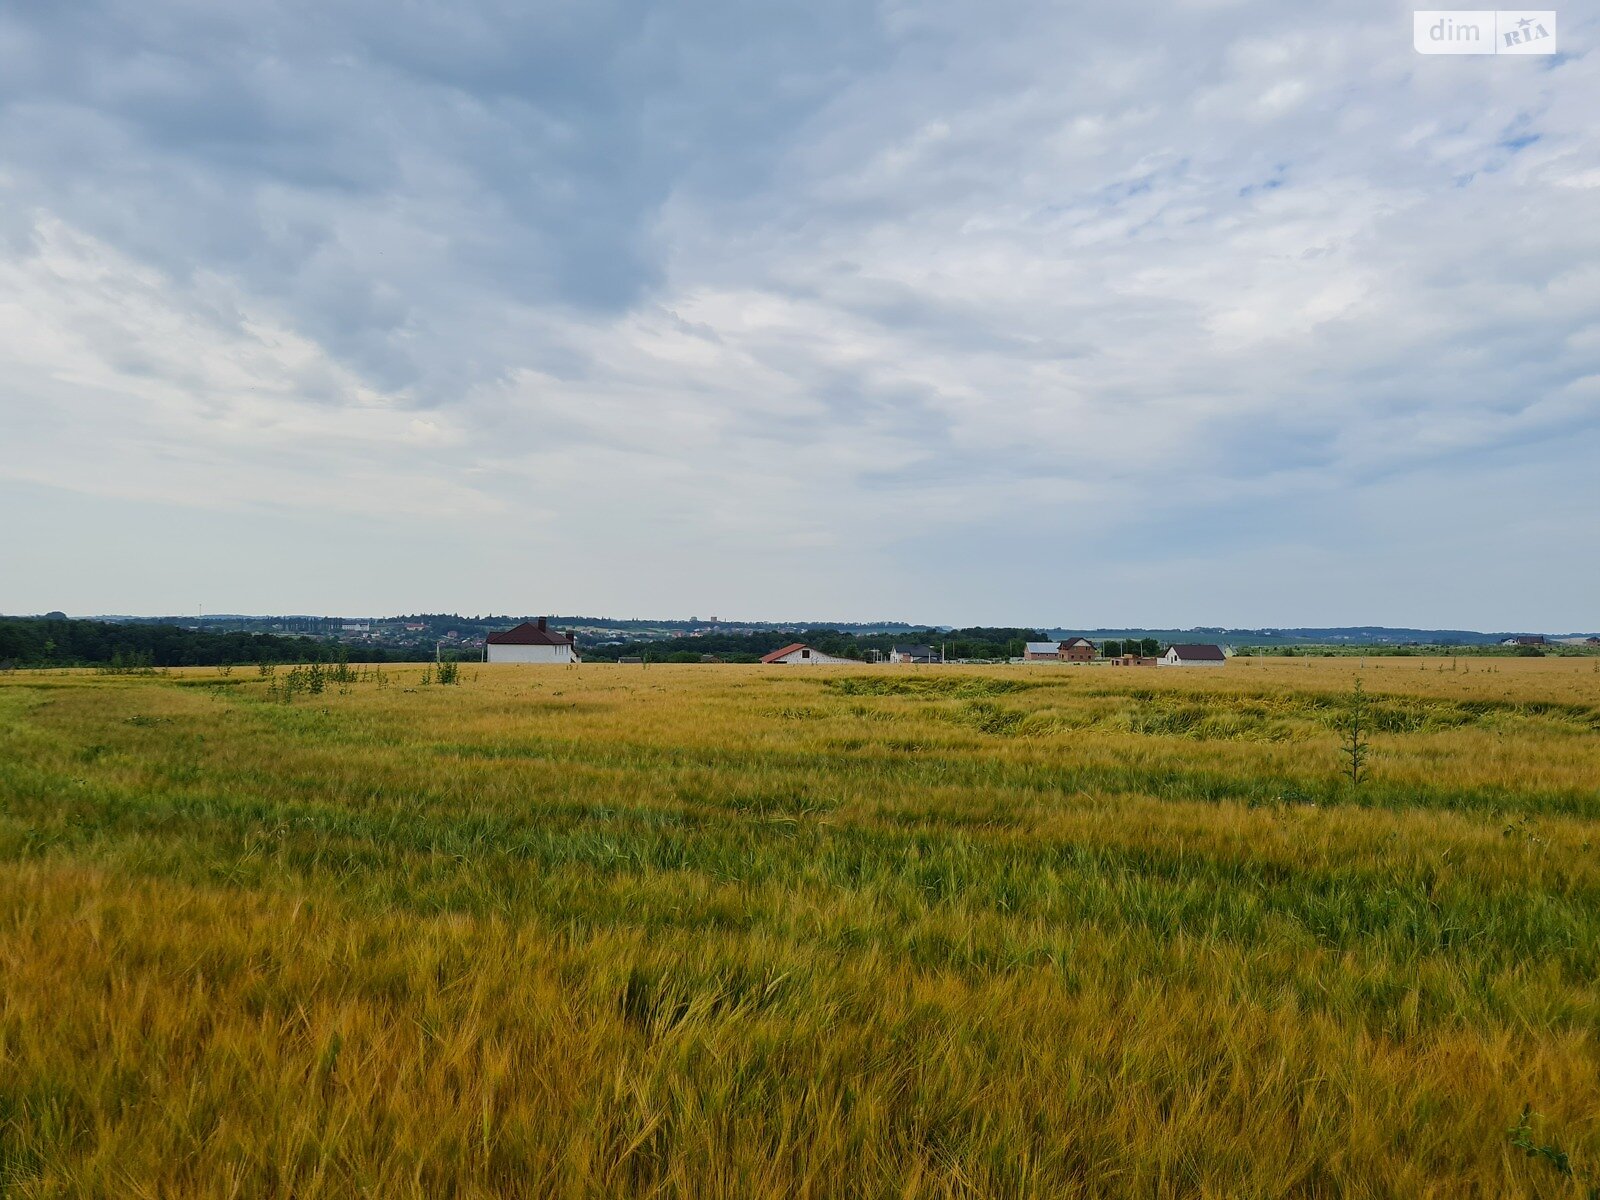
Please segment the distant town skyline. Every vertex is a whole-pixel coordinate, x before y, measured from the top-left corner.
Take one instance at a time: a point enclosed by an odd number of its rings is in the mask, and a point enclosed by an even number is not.
[[[1091,629],[1374,625],[1577,632],[1600,625],[1600,67],[1594,14],[1562,11],[1559,55],[1431,56],[1414,52],[1410,12],[1390,4],[1153,4],[1105,18],[1039,1],[675,6],[338,5],[84,2],[9,5],[0,18],[0,612],[503,611],[738,613],[1034,626],[1042,613],[1080,614]]]

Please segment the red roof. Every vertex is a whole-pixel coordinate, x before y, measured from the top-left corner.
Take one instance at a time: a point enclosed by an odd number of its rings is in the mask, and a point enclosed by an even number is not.
[[[509,645],[547,645],[556,646],[573,644],[571,636],[547,629],[545,619],[541,618],[538,623],[524,622],[509,630],[489,634],[486,639],[488,644]]]
[[[760,661],[764,663],[773,663],[795,651],[808,648],[804,643],[793,643],[762,657]]]

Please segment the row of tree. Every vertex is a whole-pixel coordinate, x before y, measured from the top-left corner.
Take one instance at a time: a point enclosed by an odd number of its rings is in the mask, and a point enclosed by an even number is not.
[[[1155,657],[1161,653],[1161,643],[1156,638],[1145,638],[1141,639],[1109,640],[1101,645],[1101,654],[1105,657],[1119,657],[1126,654],[1148,657]]]
[[[196,666],[263,663],[334,663],[347,657],[347,649],[335,642],[300,636],[192,630],[172,625],[43,618],[0,618],[0,667],[107,666],[137,665],[143,667]],[[365,661],[412,661],[433,657],[431,649],[404,651],[362,647],[360,654]]]
[[[297,635],[192,629],[169,623],[105,622],[52,617],[0,618],[0,667],[53,667],[80,666],[144,668],[241,664],[333,663],[346,660],[351,649],[334,640]],[[598,661],[641,656],[657,662],[700,662],[708,655],[727,662],[751,662],[784,645],[800,640],[828,654],[864,661],[887,656],[892,646],[907,643],[930,645],[952,659],[1001,659],[1021,654],[1024,642],[1046,640],[1042,631],[1024,628],[974,627],[950,631],[924,630],[901,634],[857,634],[832,628],[748,633],[717,633],[580,648],[585,658]],[[365,643],[356,652],[364,662],[417,661],[434,657],[432,647],[383,647]]]

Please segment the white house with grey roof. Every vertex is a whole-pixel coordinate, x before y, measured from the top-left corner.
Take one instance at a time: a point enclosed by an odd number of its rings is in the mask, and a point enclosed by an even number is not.
[[[1226,656],[1221,647],[1211,644],[1173,644],[1158,660],[1157,665],[1165,667],[1171,666],[1186,667],[1218,667],[1226,665]]]

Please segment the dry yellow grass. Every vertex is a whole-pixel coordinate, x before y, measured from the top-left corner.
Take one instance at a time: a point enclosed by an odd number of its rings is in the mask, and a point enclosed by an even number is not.
[[[1600,677],[1589,660],[1499,660],[1461,670],[1427,659],[1236,661],[1223,671],[674,667],[471,668],[459,687],[422,686],[415,668],[275,704],[253,671],[121,679],[61,673],[0,679],[0,1194],[9,1197],[826,1197],[1578,1197],[1600,1182]],[[1358,673],[1375,703],[1374,779],[1357,792],[1340,783],[1334,723]],[[1524,1103],[1535,1108],[1534,1140],[1570,1154],[1571,1176],[1507,1140]]]

